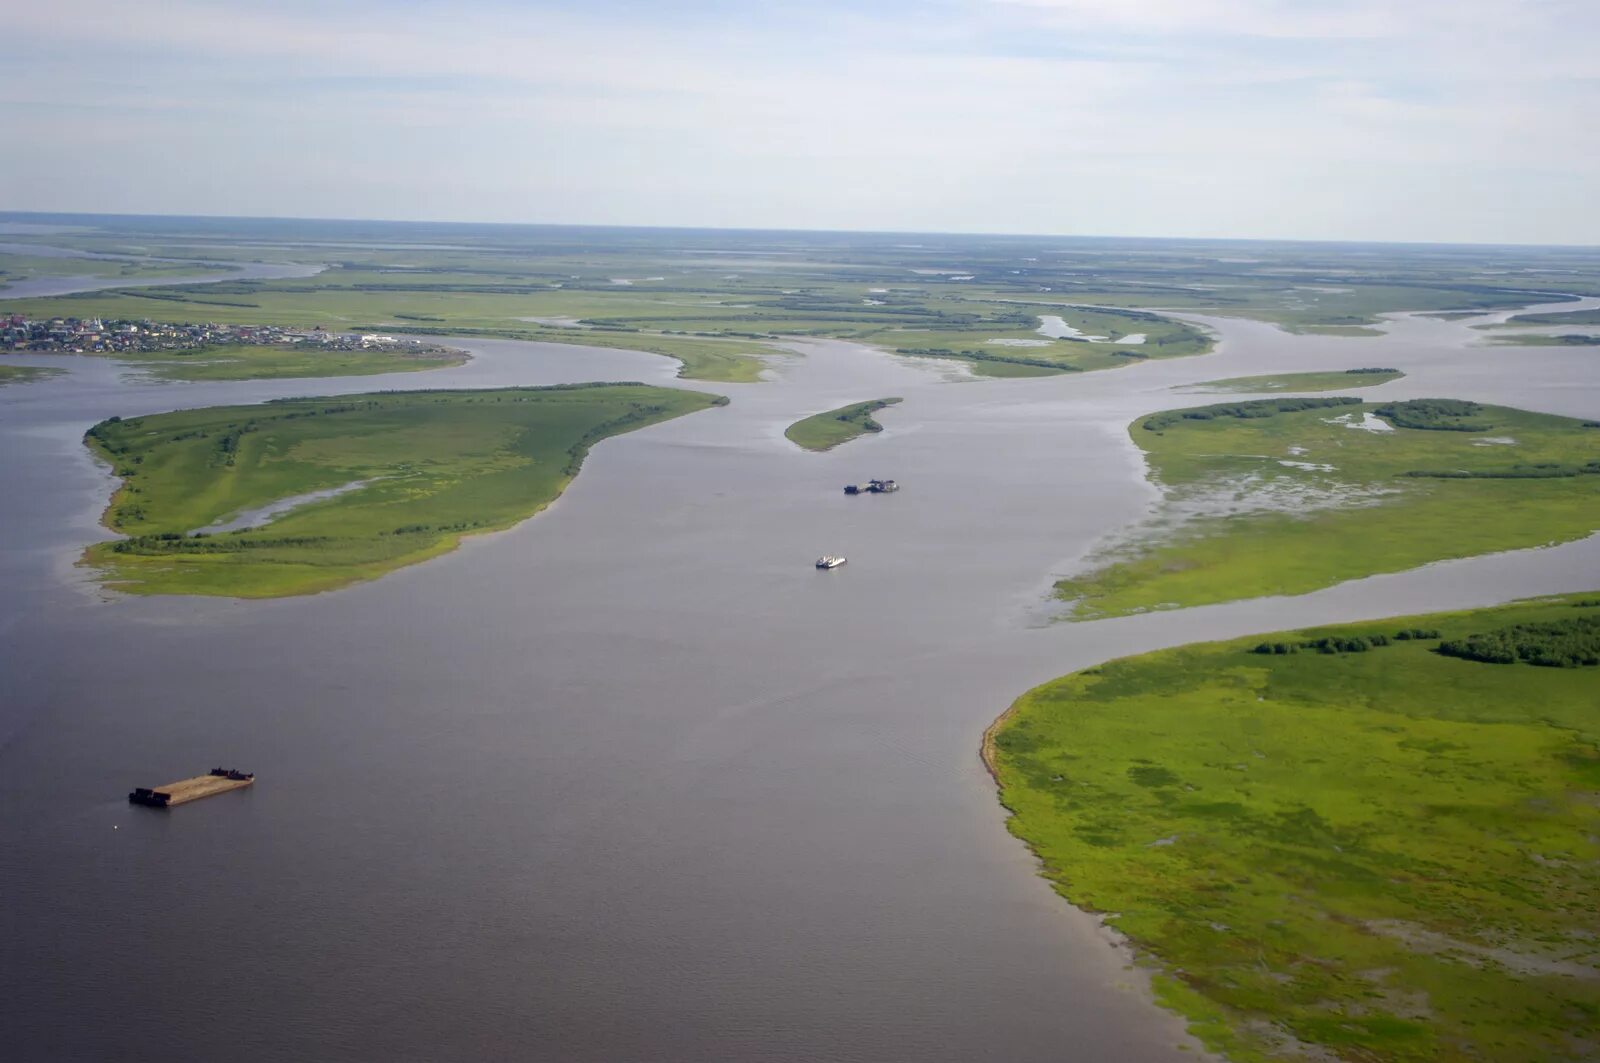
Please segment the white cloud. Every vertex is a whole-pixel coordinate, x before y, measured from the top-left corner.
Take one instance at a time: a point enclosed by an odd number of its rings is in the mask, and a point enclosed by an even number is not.
[[[1600,181],[1600,156],[1587,132],[1600,116],[1600,92],[1589,47],[1600,19],[1593,7],[1564,0],[1314,4],[1269,0],[928,0],[917,10],[827,12],[777,24],[758,14],[714,25],[664,13],[627,20],[526,6],[389,7],[168,3],[157,9],[99,0],[59,0],[14,12],[9,57],[26,66],[0,90],[0,121],[37,145],[0,173],[0,205],[16,208],[371,215],[516,220],[1423,239],[1600,240],[1600,224],[1579,203]],[[122,162],[84,172],[66,131],[118,145]],[[1518,196],[1518,185],[1545,188],[1542,201]]]

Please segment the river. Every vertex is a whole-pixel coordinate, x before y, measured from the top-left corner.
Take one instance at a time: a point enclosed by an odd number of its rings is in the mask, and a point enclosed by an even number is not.
[[[643,354],[511,341],[467,341],[474,362],[429,373],[333,380],[161,383],[102,359],[26,355],[17,362],[67,367],[68,375],[0,390],[0,636],[0,812],[4,818],[0,1041],[12,1059],[192,1058],[694,1060],[1180,1060],[1181,1024],[1150,1003],[1094,921],[1057,898],[1012,837],[975,751],[984,726],[1030,685],[1110,657],[1183,642],[1600,586],[1600,539],[1359,581],[1314,594],[1074,625],[1044,623],[1049,581],[1155,500],[1124,426],[1141,412],[1198,401],[1169,387],[1269,371],[1395,366],[1410,374],[1363,395],[1463,397],[1589,417],[1600,413],[1600,361],[1582,350],[1482,346],[1465,323],[1401,315],[1382,338],[1294,337],[1258,322],[1197,318],[1223,337],[1218,353],[1086,375],[969,381],[947,364],[910,361],[842,342],[807,342],[762,385],[686,385],[731,395],[732,404],[600,443],[565,496],[537,518],[371,584],[313,597],[262,602],[105,596],[73,568],[112,486],[79,439],[101,417],[300,394],[617,379],[673,383],[673,362]],[[795,449],[781,434],[795,418],[890,394],[906,401],[877,415],[886,431],[820,455]],[[256,787],[162,814],[128,806],[123,794],[221,764],[258,771]],[[840,486],[869,477],[897,477],[899,494],[846,498]],[[811,566],[824,551],[850,556],[837,572]]]
[[[231,262],[100,253],[48,245],[17,242],[0,242],[0,254],[14,254],[65,260],[77,259],[195,266],[199,272],[189,275],[164,274],[127,277],[107,277],[92,275],[44,275],[11,282],[0,287],[0,301],[29,298],[53,297],[83,292],[122,288],[150,287],[220,283],[225,281],[293,279],[312,276],[322,271],[324,266],[295,263]]]

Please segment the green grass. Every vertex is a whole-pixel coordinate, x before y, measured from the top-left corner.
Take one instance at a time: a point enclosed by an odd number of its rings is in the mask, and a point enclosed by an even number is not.
[[[6,286],[20,281],[47,276],[88,276],[106,278],[158,278],[166,276],[190,276],[209,273],[226,273],[231,266],[202,265],[192,262],[170,263],[147,263],[124,259],[104,259],[0,253],[0,298],[4,298]]]
[[[1182,647],[1115,661],[1054,680],[1023,695],[990,733],[986,746],[1014,832],[1038,854],[1049,881],[1073,904],[1103,913],[1161,973],[1155,983],[1161,1001],[1189,1017],[1194,1033],[1233,1060],[1302,1059],[1295,1042],[1346,1060],[1577,1060],[1600,1048],[1600,681],[1600,670],[1482,663],[1439,655],[1437,639],[1396,641],[1358,653],[1255,654],[1255,644],[1430,630],[1447,639],[1517,625],[1600,615],[1600,600],[1595,595]]]
[[[66,371],[60,368],[4,365],[0,365],[0,385],[31,382],[62,374]]]
[[[1558,335],[1538,334],[1503,334],[1495,337],[1496,345],[1521,347],[1532,346],[1600,346],[1600,335],[1592,334],[1562,334]]]
[[[216,407],[102,422],[86,435],[86,444],[112,464],[122,482],[104,516],[107,526],[131,538],[92,546],[84,557],[108,586],[132,593],[275,597],[321,591],[372,578],[453,549],[463,536],[510,527],[538,512],[565,489],[592,444],[614,435],[726,402],[718,396],[635,384],[386,393],[277,401],[255,406]],[[271,503],[361,482],[366,486],[303,505],[255,529],[190,538],[187,534]]]
[[[1600,325],[1600,309],[1559,312],[1528,313],[1513,315],[1502,325],[1490,327],[1511,327],[1537,325]]]
[[[1185,323],[1141,311],[1081,308],[1042,302],[1007,301],[1003,311],[977,303],[956,308],[967,312],[975,308],[998,316],[987,326],[962,321],[933,328],[904,325],[859,334],[861,338],[908,355],[956,359],[967,363],[976,374],[1002,377],[1048,375],[1122,367],[1152,358],[1180,357],[1207,352],[1213,343],[1203,331]],[[1053,339],[1038,332],[1039,315],[1052,313],[1087,336],[1102,337],[1101,343],[1082,339]],[[1145,337],[1141,343],[1117,342],[1135,334]]]
[[[435,350],[413,353],[377,350],[324,350],[314,345],[223,345],[185,350],[169,350],[154,352],[117,352],[107,356],[145,367],[151,375],[162,379],[196,381],[350,376],[426,370],[464,364],[469,358],[464,352]]]
[[[1473,432],[1396,428],[1388,432],[1363,431],[1331,420],[1355,420],[1393,406],[1352,403],[1247,419],[1222,416],[1196,420],[1178,411],[1141,419],[1130,430],[1165,498],[1150,525],[1129,530],[1091,562],[1098,567],[1058,582],[1057,594],[1073,602],[1074,620],[1310,591],[1352,578],[1407,569],[1429,562],[1580,539],[1600,527],[1600,477],[1591,466],[1600,459],[1600,428],[1592,423],[1492,406],[1457,420]],[[1426,423],[1427,403],[1412,403],[1395,412],[1402,420]],[[1233,405],[1260,410],[1260,402]]]
[[[1212,392],[1257,393],[1278,391],[1295,392],[1320,392],[1375,386],[1406,376],[1403,372],[1390,369],[1376,370],[1361,370],[1287,373],[1221,379],[1186,386],[1180,390],[1203,390]]]
[[[863,435],[882,431],[882,425],[872,418],[872,414],[891,405],[901,402],[901,398],[895,397],[852,404],[805,418],[789,426],[785,433],[788,439],[805,449],[816,451],[825,451]]]

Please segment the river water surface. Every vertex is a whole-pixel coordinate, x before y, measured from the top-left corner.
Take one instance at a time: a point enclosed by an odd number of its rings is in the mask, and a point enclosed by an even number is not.
[[[1012,837],[975,752],[981,731],[1018,693],[1047,678],[1106,658],[1189,641],[1600,586],[1600,540],[1430,567],[1303,596],[1074,625],[1045,623],[1048,582],[1155,501],[1125,427],[1139,413],[1197,401],[1169,387],[1268,371],[1395,366],[1410,374],[1363,396],[1456,396],[1582,416],[1600,415],[1600,364],[1589,351],[1482,346],[1466,323],[1400,316],[1382,338],[1293,337],[1261,323],[1200,319],[1223,337],[1217,354],[1052,379],[984,380],[842,343],[805,343],[761,385],[686,385],[731,395],[732,404],[600,443],[565,496],[535,519],[374,583],[313,597],[263,602],[107,597],[73,569],[113,485],[79,441],[98,418],[299,394],[620,379],[673,383],[673,362],[642,354],[506,341],[463,342],[478,358],[456,369],[349,380],[157,383],[103,359],[29,356],[16,361],[65,366],[68,376],[0,389],[0,808],[6,839],[0,850],[0,1042],[11,1059],[193,1058],[212,1053],[278,1059],[1181,1060],[1182,1026],[1149,1002],[1093,921],[1056,897]],[[892,394],[906,401],[877,415],[886,431],[818,456],[783,440],[789,422],[824,409]],[[256,787],[162,814],[126,805],[124,793],[221,764],[258,771]],[[840,486],[870,477],[897,477],[899,494],[848,498]],[[848,567],[818,573],[820,553],[848,554]]]

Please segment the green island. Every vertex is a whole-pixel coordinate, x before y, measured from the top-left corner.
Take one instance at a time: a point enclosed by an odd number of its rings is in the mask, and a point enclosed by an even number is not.
[[[0,364],[0,385],[30,382],[45,379],[65,373],[63,369],[51,367],[17,366]]]
[[[1495,344],[1503,346],[1600,346],[1600,334],[1560,334],[1556,335],[1536,334],[1503,334],[1495,337]]]
[[[1600,746],[1596,664],[1600,666],[1600,598],[1591,593],[1481,609],[1197,644],[1118,660],[1056,679],[1024,694],[985,735],[984,757],[999,782],[1011,829],[1042,860],[1043,873],[1066,899],[1103,916],[1155,970],[1154,991],[1211,1048],[1240,1063],[1263,1060],[1592,1059],[1600,1047]]]
[[[1406,376],[1400,370],[1389,368],[1360,368],[1341,371],[1320,371],[1273,374],[1222,379],[1181,386],[1174,390],[1191,391],[1253,393],[1276,391],[1319,392],[1376,386]]]
[[[1600,325],[1600,309],[1559,312],[1524,313],[1513,315],[1501,324],[1481,327],[1490,328],[1506,328],[1524,326],[1563,325]]]
[[[108,527],[128,537],[91,546],[84,557],[106,585],[129,593],[212,595],[257,598],[313,593],[363,581],[449,551],[466,535],[508,528],[532,516],[562,493],[593,444],[612,436],[727,402],[720,396],[634,384],[589,384],[492,390],[387,392],[191,410],[100,422],[86,434],[85,444],[111,464],[122,481],[103,518]],[[243,516],[256,526],[226,531]]]
[[[1100,551],[1086,571],[1057,582],[1057,594],[1072,603],[1070,619],[1085,619],[1310,591],[1354,578],[1407,569],[1434,561],[1582,539],[1600,527],[1600,423],[1452,400],[1430,399],[1383,404],[1339,397],[1254,400],[1166,412],[1139,419],[1129,429],[1164,497],[1152,518]]]
[[[785,433],[785,437],[806,450],[825,451],[868,433],[881,432],[883,427],[872,416],[875,412],[901,402],[900,398],[894,397],[853,404],[807,417],[789,426]]]
[[[429,370],[460,365],[470,360],[466,352],[436,349],[419,351],[342,349],[324,350],[303,346],[272,345],[268,346],[226,345],[146,352],[120,351],[106,356],[144,368],[151,376],[169,380],[202,381],[350,376]]]

